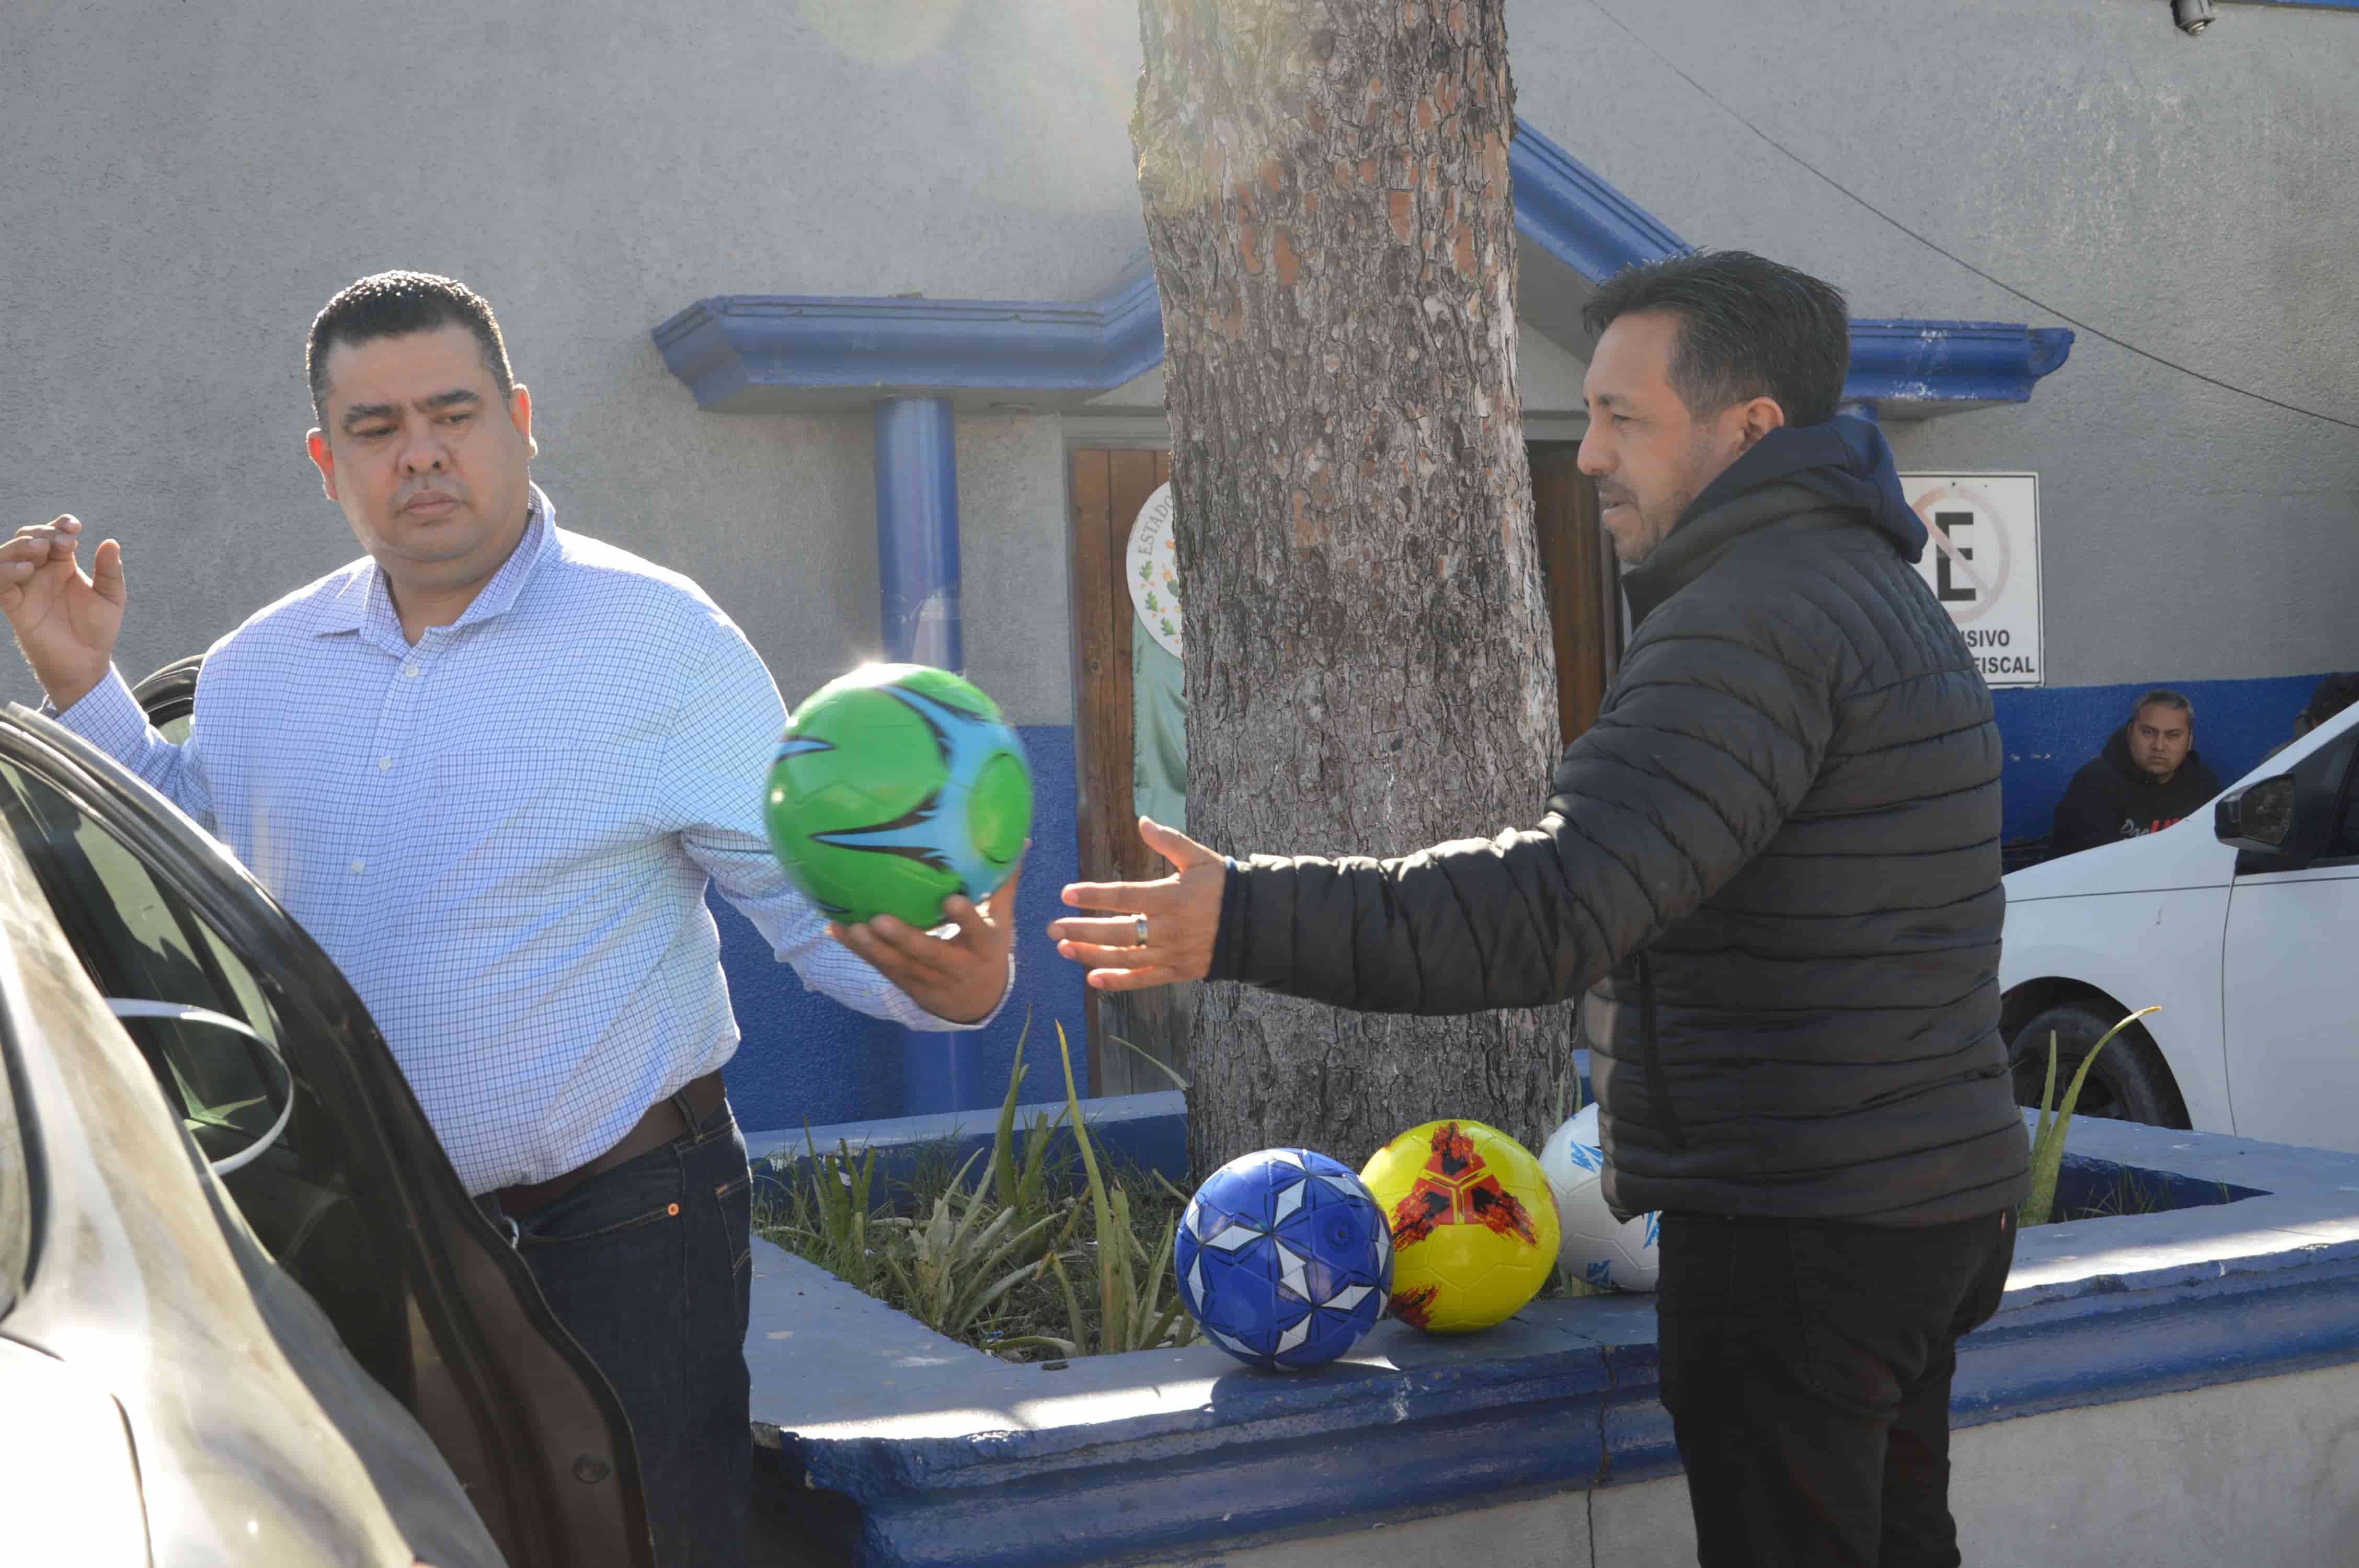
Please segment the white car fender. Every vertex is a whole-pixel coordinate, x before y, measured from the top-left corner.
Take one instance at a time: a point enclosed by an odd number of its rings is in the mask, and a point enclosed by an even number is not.
[[[2233,1132],[2222,1028],[2220,957],[2230,892],[2224,882],[2215,886],[2094,893],[2009,903],[2000,975],[2006,993],[2032,981],[2059,978],[2093,988],[2112,999],[2123,1013],[2158,1004],[2164,1010],[2143,1022],[2175,1078],[2195,1129]]]

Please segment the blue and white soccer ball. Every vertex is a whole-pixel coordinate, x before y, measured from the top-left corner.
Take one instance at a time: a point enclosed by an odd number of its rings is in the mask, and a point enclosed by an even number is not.
[[[1648,1213],[1624,1222],[1616,1220],[1605,1204],[1601,1184],[1603,1162],[1597,1132],[1598,1108],[1593,1102],[1570,1118],[1547,1140],[1539,1162],[1557,1203],[1560,1220],[1560,1262],[1568,1272],[1596,1286],[1624,1291],[1652,1292],[1659,1276],[1659,1214]]]
[[[1182,1217],[1173,1259],[1183,1305],[1214,1344],[1256,1368],[1279,1370],[1303,1369],[1330,1361],[1348,1351],[1375,1323],[1388,1298],[1394,1259],[1388,1220],[1354,1172],[1325,1156],[1307,1150],[1274,1149],[1245,1155],[1218,1169],[1200,1186]]]

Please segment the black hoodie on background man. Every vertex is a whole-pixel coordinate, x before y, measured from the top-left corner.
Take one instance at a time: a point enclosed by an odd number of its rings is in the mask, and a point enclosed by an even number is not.
[[[2101,752],[2076,773],[2056,808],[2050,841],[2050,857],[2066,855],[2158,831],[2194,813],[2221,792],[2221,783],[2193,749],[2166,783],[2138,767],[2131,755],[2126,725],[2114,733]]]

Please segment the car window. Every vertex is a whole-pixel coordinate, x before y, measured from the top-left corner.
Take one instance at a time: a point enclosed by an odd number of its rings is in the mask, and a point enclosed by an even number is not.
[[[2354,768],[2353,775],[2346,783],[2332,837],[2321,859],[2344,859],[2359,857],[2359,768]]]
[[[260,1040],[204,1022],[168,1017],[130,1017],[123,1020],[203,1152],[213,1160],[234,1154],[267,1132],[284,1108],[289,1081],[277,1060],[278,1021],[247,967],[181,901],[160,885],[129,849],[51,786],[9,764],[0,762],[0,802],[95,987],[109,999],[171,1003],[229,1018],[249,1028]]]

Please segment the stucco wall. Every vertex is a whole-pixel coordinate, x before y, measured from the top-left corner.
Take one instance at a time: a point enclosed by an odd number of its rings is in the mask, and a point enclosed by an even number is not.
[[[1129,0],[1032,4],[585,4],[188,6],[151,0],[11,8],[0,59],[11,156],[0,168],[10,265],[0,271],[0,517],[32,521],[70,506],[126,541],[135,602],[123,662],[141,669],[207,643],[253,605],[349,557],[353,546],[301,459],[300,334],[320,301],[358,272],[402,262],[451,270],[492,296],[541,403],[542,476],[571,520],[700,577],[746,626],[793,694],[874,645],[867,422],[700,416],[654,356],[647,329],[692,298],[730,290],[1084,298],[1136,260],[1142,243],[1125,130],[1138,49]],[[2180,37],[2149,0],[1992,0],[1898,12],[1844,0],[1763,7],[1731,0],[1569,0],[1514,8],[1515,65],[1526,116],[1696,243],[1755,245],[1843,282],[1861,314],[2057,320],[1937,254],[1761,140],[1745,119],[1895,219],[2086,322],[2269,395],[2354,417],[2359,314],[2346,307],[2359,213],[2341,194],[2359,146],[2359,17],[2340,10],[2236,6],[2200,41]],[[2351,432],[2207,386],[2087,334],[2031,405],[1896,428],[1909,467],[2032,467],[2042,473],[2051,672],[2055,685],[2294,675],[2359,662],[2345,627],[2359,450]],[[1052,442],[964,421],[969,624],[982,627],[1002,527],[1033,536],[1060,480]],[[1061,721],[1064,656],[972,630],[978,666],[1024,722]],[[24,674],[0,660],[0,697],[30,695]]]
[[[1129,5],[728,1],[652,6],[605,0],[358,4],[43,3],[0,14],[0,516],[11,527],[71,509],[124,542],[132,603],[120,661],[132,675],[207,644],[254,608],[358,553],[299,450],[310,414],[300,373],[303,336],[319,305],[354,276],[393,265],[449,271],[491,297],[538,406],[539,477],[568,522],[697,577],[747,629],[791,700],[876,644],[870,422],[701,416],[658,360],[648,329],[692,299],[728,291],[1086,297],[1110,283],[1140,245],[1124,121],[1138,47]],[[988,418],[962,427],[971,631],[978,669],[1021,722],[1069,722],[1062,639],[1028,660],[975,621],[995,575],[1027,612],[1061,580],[998,564],[994,535],[1016,529],[1029,557],[1039,528],[1063,526],[1055,442]],[[36,695],[18,660],[2,657],[0,698]]]

